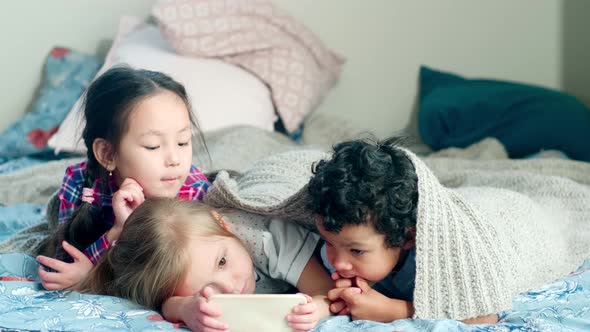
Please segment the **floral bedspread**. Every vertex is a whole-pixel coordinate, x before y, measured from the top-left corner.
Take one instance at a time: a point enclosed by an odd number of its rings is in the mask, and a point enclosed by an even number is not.
[[[71,291],[47,291],[36,281],[38,265],[32,257],[21,254],[0,254],[0,330],[22,331],[39,330],[74,331],[172,331],[185,328],[177,324],[165,322],[159,314],[115,297],[82,294]],[[351,321],[346,317],[334,317],[321,322],[314,331],[326,332],[339,331],[516,331],[590,331],[590,258],[577,271],[562,279],[549,284],[537,290],[521,294],[514,298],[514,305],[512,310],[502,313],[500,323],[493,325],[467,325],[451,320],[402,320],[387,324],[367,321]]]

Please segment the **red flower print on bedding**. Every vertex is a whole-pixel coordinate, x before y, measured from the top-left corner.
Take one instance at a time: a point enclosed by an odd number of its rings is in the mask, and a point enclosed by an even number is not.
[[[57,132],[58,128],[58,126],[57,126],[45,131],[41,129],[37,128],[30,131],[27,136],[28,138],[28,142],[29,142],[38,149],[41,149],[47,146],[47,143],[50,137]]]
[[[29,278],[20,277],[10,276],[0,276],[0,281],[26,281],[35,282],[36,280]]]
[[[50,55],[55,58],[60,58],[70,53],[70,50],[66,48],[58,47],[56,47],[52,49]]]
[[[151,321],[157,321],[155,322],[165,321],[165,320],[162,316],[158,314],[153,314],[155,315],[151,315],[147,316],[147,319]],[[181,323],[172,323],[173,327],[178,329],[181,327]]]

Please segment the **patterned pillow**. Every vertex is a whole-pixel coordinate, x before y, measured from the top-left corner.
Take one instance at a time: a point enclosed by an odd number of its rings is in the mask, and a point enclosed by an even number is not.
[[[56,47],[51,50],[46,62],[44,79],[39,94],[33,104],[32,111],[26,114],[0,134],[0,163],[12,159],[27,156],[43,154],[52,151],[47,146],[47,140],[56,132],[59,125],[96,73],[101,63],[97,57],[60,47]]]
[[[229,2],[214,0],[170,0],[157,2],[152,13],[160,26],[167,40],[179,54],[196,57],[216,58],[241,67],[253,73],[270,87],[274,104],[286,130],[291,134],[297,130],[306,116],[318,106],[339,77],[344,58],[332,51],[310,30],[292,17],[284,13],[269,0]]]

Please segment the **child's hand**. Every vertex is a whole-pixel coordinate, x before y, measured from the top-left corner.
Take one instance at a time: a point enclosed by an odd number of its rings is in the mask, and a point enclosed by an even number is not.
[[[113,228],[120,230],[122,229],[124,224],[128,217],[139,205],[145,201],[145,197],[143,193],[143,188],[136,181],[131,178],[126,178],[123,182],[118,190],[113,194],[112,201],[112,206],[115,217],[115,221]]]
[[[73,287],[85,278],[93,267],[92,262],[80,251],[65,241],[63,241],[62,245],[65,251],[74,259],[74,263],[66,263],[56,259],[41,255],[36,257],[36,260],[40,263],[56,271],[57,272],[51,272],[47,271],[41,266],[39,267],[38,274],[41,279],[43,287],[48,290],[61,290]]]
[[[355,286],[353,279],[346,278],[342,278],[337,272],[333,272],[331,275],[332,280],[334,280],[334,288],[328,292],[328,299],[331,303],[329,308],[331,313],[338,315],[349,315],[350,311],[345,302],[341,299],[340,295],[342,291],[351,287]]]
[[[293,308],[292,313],[288,314],[286,318],[289,326],[296,332],[301,332],[309,330],[315,327],[320,319],[319,309],[317,305],[309,295],[303,294],[307,298],[307,303],[298,305]]]
[[[331,292],[339,290],[339,296],[345,304],[353,320],[363,319],[364,320],[370,320],[382,322],[389,322],[397,319],[408,318],[412,316],[413,312],[413,306],[411,302],[394,299],[389,298],[375,290],[371,288],[367,281],[359,277],[355,277],[354,282],[355,286],[341,289],[333,289],[329,293],[329,298],[334,295]]]
[[[192,331],[211,332],[216,332],[227,331],[229,327],[226,323],[222,322],[217,319],[222,313],[222,309],[217,305],[208,302],[208,300],[214,292],[212,288],[207,286],[199,293],[190,298],[180,310],[180,318]]]

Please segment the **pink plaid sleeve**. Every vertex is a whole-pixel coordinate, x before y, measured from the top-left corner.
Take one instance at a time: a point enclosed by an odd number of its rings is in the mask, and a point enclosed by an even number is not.
[[[179,191],[178,198],[185,200],[202,201],[210,185],[210,183],[207,179],[205,175],[192,164],[189,174],[186,179],[184,184]]]
[[[105,234],[92,244],[85,249],[84,253],[94,265],[95,265],[103,254],[110,248],[110,244],[105,233]]]

